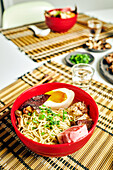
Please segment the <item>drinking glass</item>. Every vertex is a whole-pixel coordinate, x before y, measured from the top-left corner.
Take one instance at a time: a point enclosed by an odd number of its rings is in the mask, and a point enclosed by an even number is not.
[[[88,23],[89,31],[90,31],[89,35],[89,39],[95,41],[97,41],[99,37],[99,35],[102,29],[102,22],[94,19],[93,20],[89,20]]]
[[[95,71],[93,67],[89,64],[85,64],[79,63],[81,64],[75,64],[72,68],[72,76],[73,84],[78,87],[86,91],[89,89],[91,82],[93,76]]]

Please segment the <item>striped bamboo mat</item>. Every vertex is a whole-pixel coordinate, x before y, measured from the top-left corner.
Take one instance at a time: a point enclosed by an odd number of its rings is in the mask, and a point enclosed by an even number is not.
[[[16,134],[12,126],[10,118],[10,114],[5,117],[0,120],[0,163],[1,169],[8,170],[28,170],[26,169],[33,170],[74,170],[112,170],[112,127],[113,105],[113,89],[103,84],[93,80],[90,88],[87,92],[93,97],[97,104],[100,112],[98,122],[95,130],[92,136],[85,146],[78,151],[70,155],[64,157],[54,158],[46,157],[38,155],[32,152],[27,148],[25,146],[19,139]],[[14,99],[21,93],[25,90],[39,82],[45,74],[49,74],[56,71],[59,75],[60,72],[61,76],[56,80],[59,82],[72,84],[71,75],[71,69],[67,66],[51,61],[50,61],[40,66],[42,67],[37,68],[31,72],[25,74],[12,84],[5,88],[0,91],[0,107],[2,107],[13,99]],[[11,107],[8,107],[5,111],[1,113],[1,117],[7,110],[10,113]]]
[[[65,53],[73,51],[79,46],[83,45],[88,39],[88,34],[87,21],[92,18],[88,16],[83,14],[79,14],[78,16],[77,23],[68,31],[64,33],[59,33],[51,32],[48,36],[44,37],[38,37],[34,36],[33,32],[28,28],[28,25],[14,28],[9,29],[5,30],[1,30],[2,34],[8,39],[12,41],[20,50],[25,52],[31,59],[37,62],[39,62],[45,60],[50,60],[51,58],[62,54]],[[103,22],[103,31],[100,36],[100,38],[105,38],[110,36],[113,35],[113,24],[110,24]],[[36,26],[43,29],[48,27],[45,24],[45,22],[40,22],[42,23],[35,23]]]

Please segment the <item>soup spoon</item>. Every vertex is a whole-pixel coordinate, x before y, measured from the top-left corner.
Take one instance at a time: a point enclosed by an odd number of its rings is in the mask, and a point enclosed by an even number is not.
[[[42,37],[46,36],[50,33],[50,29],[41,29],[34,25],[30,25],[28,28],[32,30],[36,36],[41,36]]]

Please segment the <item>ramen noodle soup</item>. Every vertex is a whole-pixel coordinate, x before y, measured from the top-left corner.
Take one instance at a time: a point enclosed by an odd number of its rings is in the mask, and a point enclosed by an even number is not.
[[[39,143],[46,144],[58,144],[74,142],[82,138],[87,135],[89,130],[90,130],[93,123],[93,122],[89,115],[88,114],[88,108],[85,104],[85,103],[81,101],[77,102],[74,102],[75,94],[73,91],[66,88],[59,88],[38,96],[35,96],[30,99],[29,99],[22,104],[15,112],[17,123],[18,130],[24,135],[28,138]]]
[[[62,8],[64,9],[59,10],[61,9],[57,10],[53,10],[48,12],[49,11],[45,11],[45,15],[49,17],[55,17],[59,18],[64,19],[75,17],[75,16],[77,12],[73,11],[72,12],[70,8]]]

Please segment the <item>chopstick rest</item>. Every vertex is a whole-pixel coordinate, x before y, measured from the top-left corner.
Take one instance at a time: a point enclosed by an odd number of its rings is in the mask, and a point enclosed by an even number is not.
[[[27,27],[32,30],[34,32],[35,36],[39,36],[43,37],[48,35],[50,33],[50,29],[41,29],[34,25],[31,25]]]

